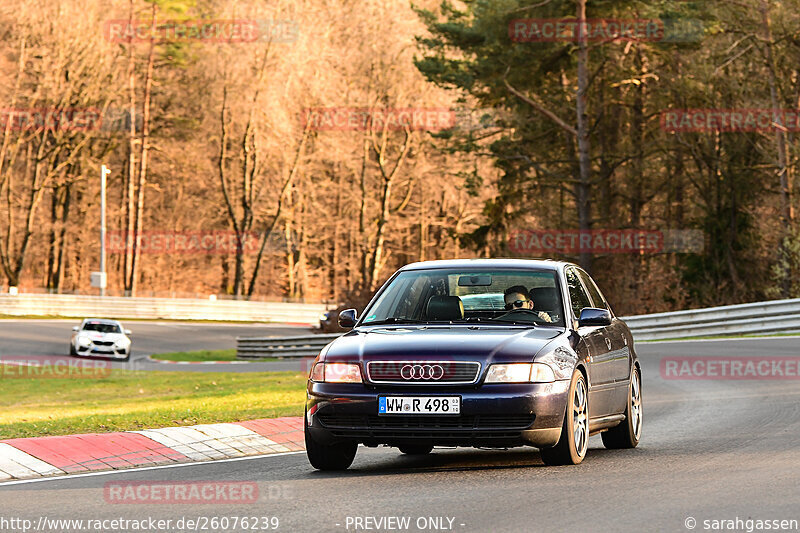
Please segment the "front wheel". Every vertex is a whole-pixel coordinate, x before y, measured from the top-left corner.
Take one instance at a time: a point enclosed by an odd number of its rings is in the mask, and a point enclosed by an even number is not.
[[[608,449],[626,449],[635,448],[638,444],[641,437],[643,417],[641,389],[641,378],[638,368],[633,369],[629,386],[629,396],[625,414],[627,419],[618,425],[602,433],[601,435],[604,446]]]
[[[585,379],[582,373],[576,369],[572,377],[568,394],[568,400],[560,439],[554,447],[541,449],[541,456],[544,463],[548,465],[575,465],[581,463],[585,456],[588,446],[589,429],[588,424],[588,392]]]
[[[327,445],[317,442],[310,434],[307,425],[307,416],[304,416],[304,427],[306,450],[308,459],[311,465],[316,469],[326,471],[346,470],[352,463],[356,454],[358,444],[354,441],[347,441],[331,445]]]

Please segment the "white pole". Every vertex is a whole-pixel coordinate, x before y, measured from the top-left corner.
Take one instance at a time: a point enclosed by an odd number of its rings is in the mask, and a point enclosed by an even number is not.
[[[111,171],[104,165],[102,165],[101,170],[101,246],[100,267],[101,275],[105,282],[106,272],[106,180],[107,176]],[[106,283],[102,282],[100,290],[100,295],[105,297],[105,287]]]

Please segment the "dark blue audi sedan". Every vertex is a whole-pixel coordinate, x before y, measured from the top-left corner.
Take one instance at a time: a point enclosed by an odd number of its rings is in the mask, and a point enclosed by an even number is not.
[[[407,454],[428,454],[437,446],[509,447],[530,446],[540,448],[543,461],[550,465],[579,464],[585,456],[590,435],[600,432],[607,448],[632,448],[638,445],[642,430],[641,372],[628,327],[614,314],[600,290],[587,273],[575,265],[561,261],[497,260],[432,261],[410,264],[397,271],[375,295],[359,318],[353,309],[340,312],[340,325],[353,329],[325,347],[313,363],[307,387],[305,438],[310,465],[320,470],[341,470],[351,466],[359,443],[369,446],[390,445]]]

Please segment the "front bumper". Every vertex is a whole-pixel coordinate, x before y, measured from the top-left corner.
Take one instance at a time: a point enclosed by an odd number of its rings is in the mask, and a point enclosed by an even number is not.
[[[354,440],[369,445],[386,444],[396,446],[412,443],[422,443],[445,446],[511,447],[528,445],[543,448],[554,446],[559,440],[567,402],[569,379],[550,383],[481,385],[476,387],[443,387],[434,389],[417,387],[396,387],[376,388],[361,384],[334,384],[309,382],[307,389],[307,432],[317,441],[331,443],[344,440]],[[378,415],[378,396],[461,396],[461,415]]]
[[[128,350],[121,348],[117,348],[114,346],[98,346],[93,344],[88,346],[78,345],[75,348],[76,353],[81,356],[90,357],[94,356],[108,358],[123,358],[127,357]]]

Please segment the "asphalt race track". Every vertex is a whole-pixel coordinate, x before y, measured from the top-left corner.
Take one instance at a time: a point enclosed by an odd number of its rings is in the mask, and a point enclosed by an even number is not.
[[[131,335],[133,350],[130,363],[113,362],[111,367],[144,370],[201,371],[237,371],[292,370],[301,368],[301,361],[214,365],[199,364],[181,365],[152,362],[147,359],[149,354],[187,351],[233,349],[236,345],[235,340],[237,336],[279,336],[306,335],[312,332],[311,328],[276,324],[171,322],[122,321],[124,326],[132,331]],[[80,320],[29,320],[1,319],[0,324],[0,358],[34,355],[60,357],[67,356],[73,326],[80,324]]]
[[[447,531],[470,532],[534,531],[675,531],[706,530],[704,520],[800,520],[800,388],[797,380],[725,381],[685,381],[661,379],[659,364],[664,356],[798,356],[800,338],[644,343],[637,345],[643,365],[644,401],[644,435],[637,450],[606,451],[598,435],[591,438],[589,454],[581,466],[546,468],[533,448],[501,452],[465,449],[441,450],[422,458],[405,457],[392,448],[360,449],[353,466],[348,472],[331,474],[312,471],[303,453],[173,467],[0,485],[0,517],[67,519],[159,518],[164,519],[260,516],[279,518],[279,531]],[[109,504],[104,501],[104,484],[113,481],[163,482],[168,481],[257,481],[260,495],[256,504]],[[390,517],[409,517],[408,528],[394,522],[372,522]],[[354,527],[357,519],[372,529]],[[428,518],[445,517],[441,524]]]

